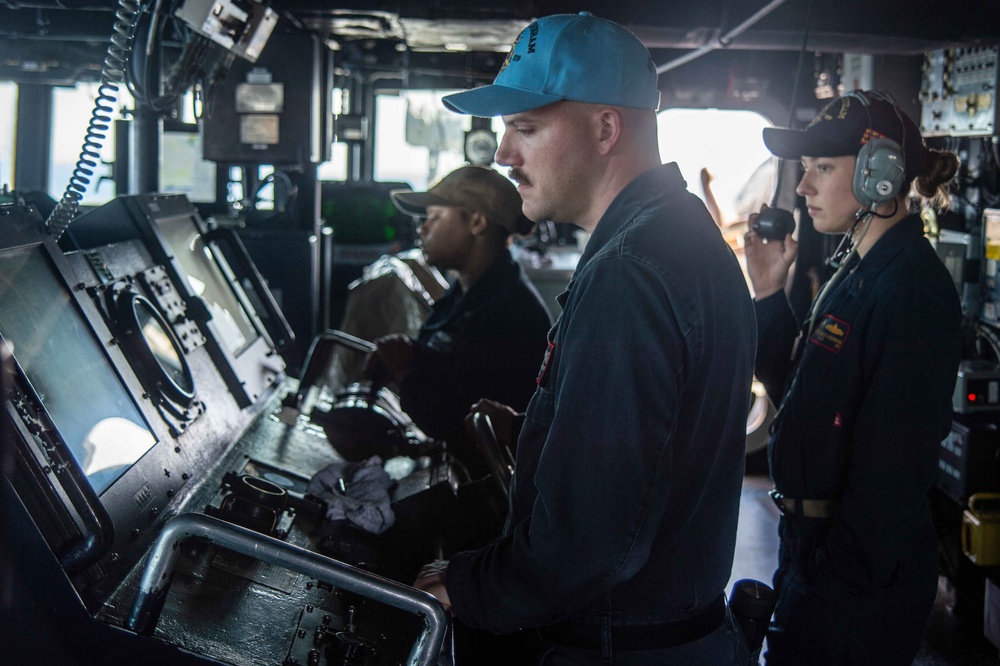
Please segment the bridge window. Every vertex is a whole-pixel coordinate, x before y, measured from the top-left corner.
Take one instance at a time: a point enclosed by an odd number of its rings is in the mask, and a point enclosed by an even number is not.
[[[48,179],[48,193],[56,199],[60,199],[66,190],[83,146],[99,89],[99,83],[80,83],[71,88],[58,87],[53,90],[52,126],[53,130]],[[102,163],[98,164],[81,200],[82,205],[100,205],[116,197],[114,182],[111,178],[111,163],[114,159],[114,131],[112,126],[107,131],[102,143],[100,154]],[[114,107],[113,119],[120,119],[120,109],[125,106],[134,108],[133,100],[123,86],[119,86]]]
[[[340,142],[332,142],[332,148],[331,159],[318,165],[317,168],[317,179],[325,181],[346,181],[348,177],[347,161],[348,151],[348,147],[346,143]]]
[[[331,146],[331,155],[330,160],[317,165],[317,178],[322,181],[346,181],[348,177],[348,145],[342,141],[334,141]],[[336,116],[348,112],[347,95],[343,89],[334,86],[331,92],[331,112]]]
[[[472,127],[472,117],[447,110],[440,99],[456,90],[408,90],[397,94],[378,95],[376,99],[376,114],[374,180],[406,182],[415,190],[425,189],[455,169],[466,164],[465,149],[466,134]],[[503,122],[498,118],[493,118],[490,126],[500,140],[503,130]],[[499,168],[500,172],[506,174],[506,169]]]
[[[14,139],[17,90],[16,84],[9,82],[2,82],[0,86],[0,190],[5,184],[12,188],[14,187],[13,176]]]
[[[775,187],[776,162],[763,144],[762,129],[772,124],[757,112],[740,110],[696,109],[673,108],[658,113],[659,147],[663,162],[677,162],[690,190],[712,206],[702,182],[702,169],[706,170],[710,177],[709,188],[717,203],[718,215],[717,221],[730,242],[745,231],[745,225],[739,225],[763,203],[769,203]]]
[[[423,190],[451,171],[465,164],[464,147],[465,132],[471,128],[471,118],[446,109],[441,101],[442,97],[455,91],[447,90],[411,90],[396,94],[384,94],[376,96],[375,113],[375,137],[374,180],[388,182],[406,182],[415,190]]]
[[[192,202],[203,203],[214,203],[217,195],[216,186],[217,170],[214,162],[203,159],[203,140],[198,124],[203,112],[201,97],[188,90],[177,106],[179,113],[178,122],[166,123],[160,139],[159,162],[159,191],[183,194]]]

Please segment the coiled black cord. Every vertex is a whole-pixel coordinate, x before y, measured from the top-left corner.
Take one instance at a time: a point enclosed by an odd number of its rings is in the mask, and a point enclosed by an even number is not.
[[[100,151],[111,127],[112,115],[115,110],[114,105],[117,100],[118,86],[125,82],[125,69],[132,49],[136,27],[143,10],[141,3],[134,0],[120,0],[115,15],[116,19],[102,70],[98,94],[81,151],[66,189],[61,199],[46,221],[46,230],[58,241],[77,213],[80,201],[100,160]]]

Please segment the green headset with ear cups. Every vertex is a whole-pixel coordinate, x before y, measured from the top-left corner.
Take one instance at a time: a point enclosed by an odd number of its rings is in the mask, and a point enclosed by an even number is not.
[[[902,151],[896,142],[883,138],[875,138],[866,143],[859,152],[852,185],[854,195],[865,207],[873,207],[892,200],[900,192],[905,176],[905,165]]]
[[[870,209],[894,199],[902,187],[905,177],[905,161],[903,152],[899,144],[889,139],[880,137],[870,139],[859,151],[852,183],[853,193],[860,203]],[[869,100],[863,92],[853,91],[844,95],[858,99],[868,113]],[[885,100],[893,105],[904,131],[905,127],[898,109],[892,100]],[[869,136],[873,133],[869,114]]]

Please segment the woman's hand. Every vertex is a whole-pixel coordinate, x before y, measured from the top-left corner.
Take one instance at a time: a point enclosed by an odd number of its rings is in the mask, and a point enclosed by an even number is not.
[[[750,230],[744,236],[744,248],[747,264],[747,270],[753,287],[755,300],[760,300],[776,293],[784,288],[787,282],[789,270],[795,259],[799,245],[789,234],[782,240],[772,240],[761,238],[753,229],[754,222],[759,214],[751,214],[749,221]],[[764,205],[760,211],[764,211],[768,207]]]

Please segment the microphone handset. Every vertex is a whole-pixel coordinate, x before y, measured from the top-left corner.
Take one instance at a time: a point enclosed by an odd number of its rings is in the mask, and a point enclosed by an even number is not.
[[[750,226],[760,238],[770,240],[782,240],[795,229],[795,222],[791,212],[778,208],[764,207],[759,214],[752,218]]]

